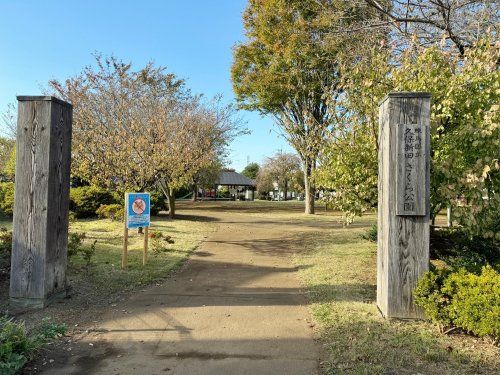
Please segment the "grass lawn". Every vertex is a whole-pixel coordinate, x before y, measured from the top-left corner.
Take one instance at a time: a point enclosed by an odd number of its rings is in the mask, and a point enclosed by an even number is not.
[[[164,251],[154,253],[151,238],[149,242],[148,262],[145,268],[142,264],[143,235],[139,235],[136,230],[129,230],[128,265],[128,270],[121,270],[121,260],[123,245],[123,223],[106,219],[97,219],[79,220],[70,224],[70,233],[87,233],[83,246],[88,247],[97,239],[95,255],[91,258],[91,267],[87,267],[86,262],[80,254],[70,257],[67,274],[68,280],[74,291],[83,299],[89,301],[104,300],[116,293],[133,289],[143,285],[148,285],[157,280],[167,277],[172,270],[178,267],[187,259],[189,255],[215,227],[211,222],[199,220],[195,217],[180,217],[174,221],[164,216],[152,217],[152,226],[149,231],[159,231],[172,237],[175,243],[166,245]],[[8,219],[1,219],[0,226],[11,230],[12,222]],[[7,299],[0,298],[0,308],[6,308]],[[4,296],[8,296],[7,289]]]
[[[166,277],[170,271],[183,263],[189,255],[209,233],[213,230],[213,226],[207,222],[182,219],[171,220],[166,217],[153,217],[150,232],[155,231],[171,236],[174,241],[174,244],[165,244],[163,251],[154,251],[153,240],[149,239],[148,263],[143,267],[142,260],[144,235],[138,234],[136,230],[129,230],[128,262],[128,270],[121,270],[121,260],[123,245],[123,223],[106,219],[96,220],[81,220],[70,224],[70,232],[86,232],[85,246],[89,246],[93,241],[97,240],[95,255],[92,259],[91,269],[87,269],[85,262],[80,255],[72,257],[69,263],[69,275],[71,282],[83,278],[89,280],[96,287],[111,293],[121,290],[132,289],[140,285],[147,285],[158,279]]]
[[[442,336],[432,324],[420,321],[407,322],[397,321],[386,321],[379,316],[375,303],[376,295],[376,244],[361,237],[376,220],[375,215],[356,220],[354,227],[334,227],[314,233],[305,233],[301,238],[295,260],[296,264],[302,266],[300,274],[309,292],[312,313],[317,323],[318,332],[325,350],[323,369],[326,374],[344,373],[349,374],[465,374],[497,373],[500,363],[498,349],[491,344],[475,338],[461,335]]]

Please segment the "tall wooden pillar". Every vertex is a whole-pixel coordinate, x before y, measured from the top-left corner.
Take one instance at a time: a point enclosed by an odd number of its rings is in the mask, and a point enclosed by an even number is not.
[[[18,96],[17,150],[16,159],[15,192],[10,289],[11,306],[14,310],[44,307],[54,298],[66,294],[66,275],[68,228],[72,119],[72,108],[70,104],[53,97],[45,96]]]
[[[377,306],[385,318],[421,318],[423,312],[413,304],[413,290],[422,274],[429,269],[429,190],[430,164],[430,93],[390,93],[380,104],[379,121],[378,231],[377,278]]]

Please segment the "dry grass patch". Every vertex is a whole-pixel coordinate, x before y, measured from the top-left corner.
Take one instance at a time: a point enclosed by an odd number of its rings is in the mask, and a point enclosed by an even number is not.
[[[477,374],[495,374],[500,365],[498,349],[489,343],[472,337],[457,335],[446,336],[440,335],[435,327],[429,323],[420,321],[407,322],[395,321],[386,321],[379,316],[375,303],[376,295],[376,244],[363,239],[363,234],[375,220],[372,216],[357,222],[357,227],[333,228],[314,233],[306,233],[302,236],[295,259],[296,265],[302,265],[300,275],[309,291],[312,313],[318,324],[318,332],[325,350],[325,356],[322,367],[325,374]]]

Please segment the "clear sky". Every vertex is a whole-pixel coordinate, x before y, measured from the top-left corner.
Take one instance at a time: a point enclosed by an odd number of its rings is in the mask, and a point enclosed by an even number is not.
[[[187,80],[187,85],[195,92],[212,96],[221,92],[228,101],[234,100],[230,79],[230,68],[232,60],[232,47],[244,38],[241,20],[241,15],[246,5],[246,0],[166,0],[162,1],[116,0],[63,0],[0,0],[0,112],[4,111],[9,103],[14,103],[16,95],[39,95],[49,80],[54,78],[62,80],[77,73],[93,61],[92,52],[100,52],[106,55],[112,54],[139,67],[151,60]],[[240,170],[246,165],[247,159],[258,162],[280,150],[291,151],[285,140],[280,137],[270,118],[261,118],[257,113],[241,112],[252,134],[237,139],[231,146],[230,166]]]

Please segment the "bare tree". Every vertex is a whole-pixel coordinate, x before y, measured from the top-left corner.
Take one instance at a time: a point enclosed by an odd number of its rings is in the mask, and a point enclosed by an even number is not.
[[[6,137],[12,139],[16,139],[17,117],[17,108],[13,103],[9,103],[6,110],[1,114],[1,120],[2,125],[5,129],[3,132]]]
[[[380,20],[368,20],[368,27],[381,27],[388,26],[397,34],[402,37],[415,39],[422,44],[430,44],[448,42],[448,46],[455,46],[462,56],[467,48],[473,45],[487,33],[491,33],[495,38],[498,34],[498,29],[500,14],[500,2],[492,0],[373,0],[363,0],[380,14]]]

